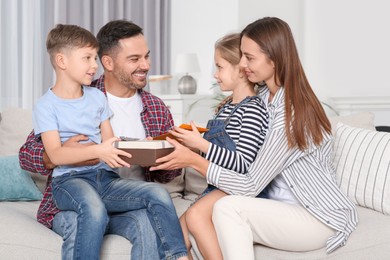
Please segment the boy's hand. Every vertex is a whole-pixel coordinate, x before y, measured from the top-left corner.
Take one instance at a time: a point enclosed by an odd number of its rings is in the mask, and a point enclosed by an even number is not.
[[[97,144],[99,158],[109,165],[111,168],[126,167],[130,167],[130,164],[125,161],[119,157],[119,155],[124,156],[130,158],[132,157],[132,155],[122,150],[118,149],[113,146],[114,141],[120,141],[120,138],[116,137],[112,137],[102,143],[98,145]]]

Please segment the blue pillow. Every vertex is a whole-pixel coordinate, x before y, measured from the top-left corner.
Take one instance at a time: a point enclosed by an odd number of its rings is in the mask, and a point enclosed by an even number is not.
[[[0,201],[37,200],[42,200],[42,194],[37,187],[28,172],[21,169],[19,164],[18,155],[12,156],[0,156]]]

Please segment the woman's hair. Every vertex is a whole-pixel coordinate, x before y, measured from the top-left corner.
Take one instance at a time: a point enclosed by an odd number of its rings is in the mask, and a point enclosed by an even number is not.
[[[277,84],[285,88],[285,118],[286,122],[285,127],[289,147],[298,147],[301,151],[308,147],[311,138],[314,144],[319,145],[323,139],[323,132],[331,133],[331,126],[322,106],[312,89],[307,79],[300,61],[292,33],[290,28],[287,23],[278,18],[272,17],[266,17],[249,24],[241,33],[241,37],[244,36],[249,38],[258,44],[264,54],[274,63],[275,69],[274,79]]]

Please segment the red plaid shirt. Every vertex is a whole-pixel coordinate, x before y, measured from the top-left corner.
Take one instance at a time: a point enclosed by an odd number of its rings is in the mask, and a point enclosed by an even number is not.
[[[48,178],[45,192],[37,213],[37,221],[50,228],[52,227],[52,222],[54,217],[60,210],[56,208],[52,195],[52,187],[51,183],[52,179],[52,171],[45,168],[43,161],[43,154],[44,148],[40,137],[35,136],[33,130],[29,135],[25,144],[20,148],[19,155],[20,166],[25,170],[38,173],[42,175],[48,175]],[[143,90],[138,90],[142,100],[143,105],[143,109],[141,113],[141,120],[145,129],[146,136],[157,136],[167,132],[167,131],[173,127],[174,123],[170,112],[161,99]],[[146,180],[151,181],[155,180],[165,184],[181,174],[181,169],[170,171],[162,171],[150,172],[149,168],[145,168]],[[106,91],[104,85],[104,74],[100,78],[92,82],[91,86],[95,87],[102,91],[106,95]]]

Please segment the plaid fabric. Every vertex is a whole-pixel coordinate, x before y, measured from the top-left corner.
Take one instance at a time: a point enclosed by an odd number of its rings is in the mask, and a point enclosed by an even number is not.
[[[38,173],[44,175],[48,175],[47,186],[41,203],[38,210],[37,217],[37,221],[51,229],[54,216],[60,211],[56,207],[52,196],[51,175],[52,171],[45,168],[43,162],[43,153],[44,149],[40,137],[35,136],[33,130],[29,135],[25,144],[20,148],[19,157],[21,167],[25,170]],[[145,129],[146,136],[157,136],[167,132],[167,131],[173,127],[174,123],[170,112],[161,99],[144,90],[138,90],[144,107],[141,113],[141,119]],[[182,170],[180,169],[169,171],[160,171],[150,172],[149,168],[145,168],[146,181],[157,181],[161,183],[165,183],[169,182],[181,174]],[[104,74],[100,78],[92,82],[91,86],[97,88],[106,94],[106,91],[104,85]]]

